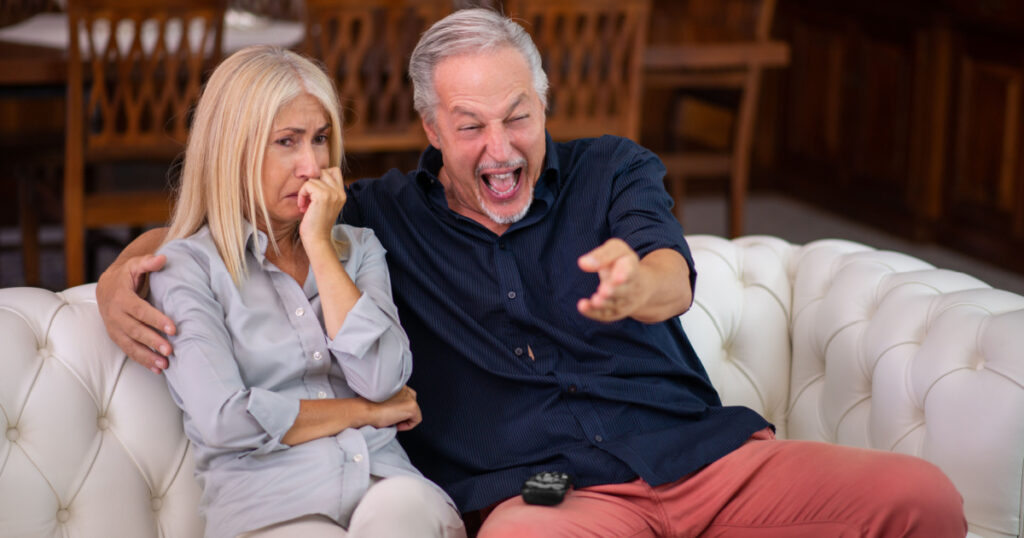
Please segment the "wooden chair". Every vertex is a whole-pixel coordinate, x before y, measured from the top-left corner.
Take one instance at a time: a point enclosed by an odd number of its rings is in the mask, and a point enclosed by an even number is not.
[[[732,92],[736,98],[723,101],[735,110],[731,146],[724,151],[669,149],[661,155],[668,170],[669,187],[679,206],[684,198],[686,176],[729,175],[728,232],[733,238],[743,233],[744,211],[748,182],[752,144],[763,72],[769,68],[787,65],[789,61],[788,44],[770,39],[770,31],[777,0],[671,0],[665,2],[657,20],[652,20],[652,35],[671,35],[674,42],[652,43],[645,54],[646,80],[649,88],[673,88],[677,107],[684,98],[709,100],[716,105],[722,104],[720,91]],[[669,113],[670,130],[677,129],[680,123],[676,113]]]
[[[54,181],[54,174],[60,174],[63,133],[46,129],[50,123],[32,114],[51,106],[56,96],[52,87],[46,87],[25,73],[24,67],[35,68],[45,63],[25,58],[25,52],[35,52],[41,48],[6,41],[0,55],[0,71],[6,87],[0,88],[0,98],[4,101],[0,110],[0,154],[5,155],[0,161],[0,181],[17,185],[18,223],[21,234],[21,254],[24,286],[37,286],[41,285],[40,270],[40,216],[45,212],[45,196],[59,190],[59,181]],[[0,0],[0,27],[17,24],[39,14],[61,10],[54,0]],[[49,57],[51,53],[55,63],[62,62],[59,51],[44,51]],[[52,213],[57,217],[59,200]],[[32,125],[22,125],[27,119]],[[36,130],[40,125],[45,126],[43,130]],[[21,84],[31,86],[26,89]]]
[[[336,81],[345,116],[344,143],[346,153],[420,151],[428,145],[419,117],[413,107],[413,89],[407,73],[409,58],[420,36],[428,27],[452,11],[451,0],[306,0],[304,53],[320,60]]]
[[[555,140],[563,140],[612,134],[638,140],[640,127],[643,61],[651,0],[509,0],[506,5],[508,15],[522,21],[538,46],[549,81],[547,128]]]
[[[64,194],[64,218],[66,274],[68,286],[85,282],[85,230],[113,225],[139,227],[168,220],[172,197],[168,188],[142,190],[136,185],[121,185],[95,190],[86,181],[86,163],[122,163],[154,160],[168,164],[182,153],[189,125],[189,114],[199,94],[204,74],[221,56],[225,1],[216,0],[68,0],[69,58]]]

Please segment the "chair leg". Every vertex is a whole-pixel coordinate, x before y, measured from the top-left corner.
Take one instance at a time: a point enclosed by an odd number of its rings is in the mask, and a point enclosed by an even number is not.
[[[731,238],[738,237],[744,233],[744,226],[745,208],[749,179],[749,174],[753,134],[755,125],[761,77],[761,69],[751,69],[747,75],[742,94],[738,115],[738,125],[733,150],[733,159],[730,183],[728,233]]]
[[[666,149],[666,156],[682,151],[683,137],[679,132],[683,119],[683,104],[684,93],[678,89],[673,91],[670,99],[667,117],[669,122],[664,134],[664,142]],[[686,173],[680,169],[673,170],[669,165],[666,176],[668,184],[668,190],[675,203],[674,211],[677,219],[682,225],[684,222],[684,209],[686,194]]]
[[[66,166],[72,170],[66,172],[64,194],[64,220],[63,224],[66,286],[71,287],[85,283],[85,231],[84,208],[84,195],[81,176],[73,177],[74,171],[70,160]],[[81,175],[81,168],[77,168]]]
[[[34,182],[25,174],[19,174],[18,181],[19,213],[19,225],[21,229],[21,249],[24,279],[24,285],[36,287],[40,285],[40,256],[39,233],[39,220],[34,193]]]
[[[682,225],[684,222],[684,211],[686,187],[686,178],[685,174],[680,173],[667,176],[669,188],[669,193],[675,203],[674,212],[676,217]]]

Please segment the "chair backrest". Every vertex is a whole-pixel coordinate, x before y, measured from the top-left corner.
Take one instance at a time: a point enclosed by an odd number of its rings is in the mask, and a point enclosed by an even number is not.
[[[69,0],[68,144],[76,145],[84,141],[84,150],[91,155],[119,158],[172,156],[180,152],[187,137],[190,112],[198,97],[205,73],[221,56],[225,0]]]
[[[652,42],[672,44],[701,42],[702,43],[717,43],[743,41],[763,41],[768,39],[775,11],[777,0],[654,0],[654,8],[659,16],[651,20],[650,35]]]
[[[650,13],[650,0],[509,0],[506,5],[508,15],[521,21],[532,36],[540,52],[549,83],[547,127],[553,138],[560,140],[613,134],[637,139],[639,135],[642,89],[642,65]]]
[[[420,36],[428,27],[452,11],[452,0],[307,0],[304,21],[306,31],[304,52],[322,62],[328,73],[334,77],[341,99],[345,118],[344,143],[347,152],[421,150],[427,143],[420,120],[413,107],[413,89],[407,73],[409,58]]]

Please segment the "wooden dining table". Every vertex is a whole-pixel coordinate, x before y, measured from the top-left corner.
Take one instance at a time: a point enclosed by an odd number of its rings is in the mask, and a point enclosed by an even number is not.
[[[17,24],[0,28],[0,94],[5,90],[13,90],[19,94],[18,88],[32,87],[63,86],[67,79],[67,52],[69,36],[66,13],[41,13]],[[229,10],[225,17],[224,40],[224,53],[229,54],[246,46],[257,44],[270,44],[293,48],[303,39],[303,27],[302,22],[262,18]]]

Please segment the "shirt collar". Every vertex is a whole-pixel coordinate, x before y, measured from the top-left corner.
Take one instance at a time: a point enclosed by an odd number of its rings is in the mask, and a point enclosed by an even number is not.
[[[249,220],[243,219],[243,236],[246,250],[250,250],[260,265],[264,262],[266,250],[269,244],[268,236],[251,224]]]

